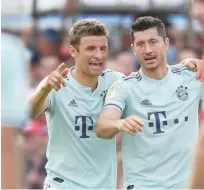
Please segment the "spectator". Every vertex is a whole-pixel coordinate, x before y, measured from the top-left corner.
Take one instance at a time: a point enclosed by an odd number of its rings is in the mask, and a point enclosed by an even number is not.
[[[45,31],[41,32],[39,36],[38,37],[36,47],[37,45],[37,51],[38,49],[39,53],[42,57],[52,55],[57,55],[58,53],[61,40],[60,39],[60,34],[59,32],[55,30],[50,28],[51,29],[46,29]]]

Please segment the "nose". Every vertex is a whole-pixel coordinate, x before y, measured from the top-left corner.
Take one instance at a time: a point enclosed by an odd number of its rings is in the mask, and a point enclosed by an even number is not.
[[[103,57],[103,56],[102,52],[100,48],[96,49],[96,50],[94,54],[94,58],[95,57],[98,59],[102,59]]]
[[[145,46],[145,53],[147,54],[152,52],[152,50],[149,44],[147,43]]]

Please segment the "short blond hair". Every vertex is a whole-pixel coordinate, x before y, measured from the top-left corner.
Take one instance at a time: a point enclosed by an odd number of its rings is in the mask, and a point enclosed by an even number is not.
[[[106,36],[108,38],[109,33],[107,29],[104,24],[99,21],[91,19],[85,19],[77,22],[72,26],[69,32],[69,44],[75,46],[73,45],[78,45],[80,44],[80,40],[82,37],[89,36]]]

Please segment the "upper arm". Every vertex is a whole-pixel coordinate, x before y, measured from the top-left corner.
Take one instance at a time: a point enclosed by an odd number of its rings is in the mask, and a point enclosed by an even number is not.
[[[122,114],[120,110],[114,107],[108,106],[110,107],[105,107],[102,112],[99,118],[100,119],[113,119],[115,120],[120,119],[120,118]]]
[[[120,113],[120,117],[122,115],[124,108],[125,110],[126,102],[126,93],[124,89],[124,81],[120,80],[121,81],[116,81],[110,88],[107,93],[104,106],[104,110],[111,110],[105,112],[112,112],[116,113],[116,111]]]
[[[53,112],[54,108],[55,100],[55,92],[53,89],[49,94],[45,101],[43,106],[43,110],[41,111],[46,112]]]

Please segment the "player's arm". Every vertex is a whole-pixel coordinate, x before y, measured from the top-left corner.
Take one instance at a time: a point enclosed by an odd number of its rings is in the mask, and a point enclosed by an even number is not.
[[[120,125],[121,119],[120,121],[121,113],[121,112],[113,107],[107,107],[106,109],[105,107],[101,114],[97,122],[96,133],[97,136],[101,138],[105,138],[108,139],[113,138],[116,134],[120,132]],[[109,117],[110,115],[108,114],[111,114],[111,117]]]
[[[131,135],[135,135],[137,132],[141,132],[142,130],[143,123],[142,122],[137,116],[130,116],[125,119],[120,119],[121,115],[121,111],[114,107],[106,107],[102,112],[97,122],[96,133],[96,135],[100,138],[109,139],[114,137],[117,133],[121,132],[125,132]]]
[[[109,90],[107,94],[104,106],[104,108],[97,122],[96,133],[97,137],[109,139],[114,137],[117,133],[122,132],[126,132],[132,135],[133,135],[139,131],[141,131],[141,129],[142,123],[138,117],[134,116],[127,117],[126,119],[120,119],[124,109],[126,105],[126,88],[127,87],[123,86],[123,81],[117,81]]]
[[[49,102],[48,101],[48,96],[52,89],[54,89],[57,91],[59,91],[61,87],[61,85],[64,85],[65,87],[65,78],[68,72],[68,68],[66,68],[64,63],[62,63],[59,67],[48,76],[41,81],[35,92],[30,99],[29,102],[31,109],[31,118],[35,118],[36,117],[47,109],[48,107]]]
[[[183,65],[184,65],[190,68],[192,71],[197,72],[196,77],[198,79],[203,82],[204,80],[204,64],[203,60],[190,58],[189,59],[185,59],[179,63]]]

